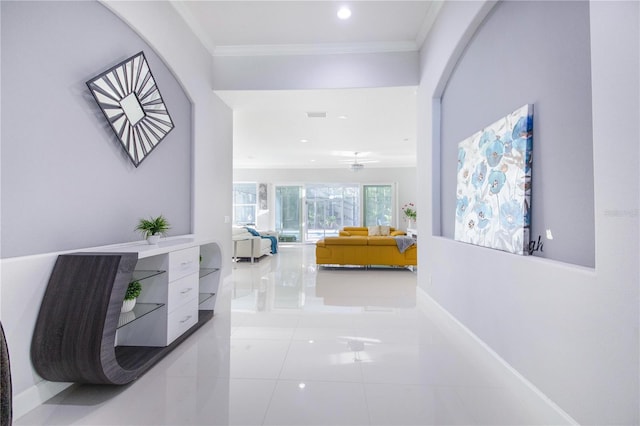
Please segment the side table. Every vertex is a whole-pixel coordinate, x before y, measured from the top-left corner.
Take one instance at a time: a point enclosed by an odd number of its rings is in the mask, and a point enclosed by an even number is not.
[[[406,232],[407,236],[409,236],[413,238],[417,238],[417,229],[413,228],[407,228]]]

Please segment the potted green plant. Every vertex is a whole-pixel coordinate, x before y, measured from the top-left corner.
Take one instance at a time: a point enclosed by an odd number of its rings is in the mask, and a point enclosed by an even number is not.
[[[134,307],[136,302],[137,297],[140,295],[142,288],[141,284],[138,280],[134,280],[129,283],[126,291],[121,312],[123,313],[131,311]]]
[[[146,219],[141,219],[135,229],[137,231],[141,232],[146,239],[149,244],[157,244],[158,241],[161,235],[165,235],[168,230],[170,229],[170,225],[167,220],[163,215],[154,218]]]

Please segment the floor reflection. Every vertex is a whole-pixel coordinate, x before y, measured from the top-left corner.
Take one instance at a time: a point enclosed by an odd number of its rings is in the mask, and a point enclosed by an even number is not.
[[[318,310],[323,306],[361,307],[365,308],[386,307],[408,308],[416,306],[416,273],[405,268],[324,267],[315,265],[312,256],[314,246],[298,246],[281,246],[279,255],[263,257],[254,263],[241,262],[236,265],[233,276],[234,285],[232,305],[232,310],[238,312],[259,312],[285,310]]]
[[[74,386],[16,421],[16,425],[330,425],[567,424],[567,420],[493,358],[416,291],[418,274],[407,269],[319,268],[314,264],[314,245],[282,245],[277,255],[265,257],[254,263],[240,262],[234,265],[232,276],[219,294],[214,319],[205,325],[147,373],[129,386],[119,388],[87,386]]]

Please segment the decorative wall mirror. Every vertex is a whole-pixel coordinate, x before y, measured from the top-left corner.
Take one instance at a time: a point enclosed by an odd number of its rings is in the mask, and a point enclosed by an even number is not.
[[[86,83],[120,142],[136,168],[174,127],[173,123],[156,84],[143,52],[138,53],[88,81]]]

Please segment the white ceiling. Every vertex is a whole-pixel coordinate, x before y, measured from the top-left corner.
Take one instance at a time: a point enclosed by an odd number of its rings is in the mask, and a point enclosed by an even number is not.
[[[234,111],[234,168],[315,168],[348,167],[342,160],[353,161],[354,152],[363,152],[357,157],[368,167],[390,167],[415,166],[416,101],[414,87],[391,88],[288,91],[222,91],[216,92]],[[336,52],[362,51],[363,47],[370,51],[410,51],[419,49],[440,8],[441,1],[174,1],[175,7],[213,55],[218,56],[238,54],[275,54],[294,50],[298,52],[317,51],[319,47]],[[347,4],[353,12],[350,20],[342,21],[336,17],[338,8]],[[305,112],[327,112],[327,118],[307,118]]]
[[[415,88],[411,87],[394,88],[325,90],[241,92],[217,92],[234,111],[234,168],[325,168],[348,167],[342,160],[354,161],[354,152],[361,152],[358,157],[368,167],[415,166],[415,131],[416,125]],[[308,118],[306,112],[326,112],[326,118]]]

